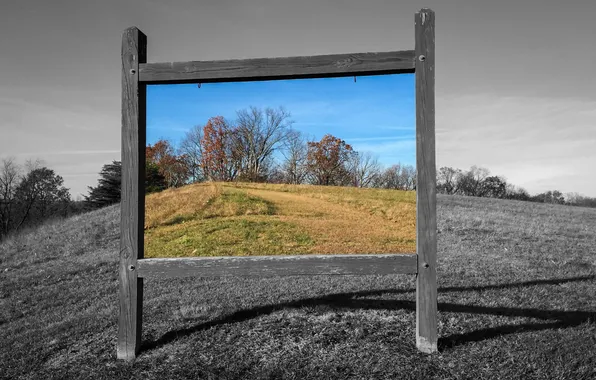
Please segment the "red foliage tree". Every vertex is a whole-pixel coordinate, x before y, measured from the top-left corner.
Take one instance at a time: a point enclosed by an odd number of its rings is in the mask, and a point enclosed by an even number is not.
[[[237,150],[234,143],[234,128],[230,126],[222,116],[219,116],[210,118],[204,127],[201,142],[202,155],[200,161],[201,169],[205,178],[212,181],[229,181],[235,179],[240,165]]]
[[[307,167],[312,180],[316,185],[348,185],[350,182],[350,177],[349,168],[347,168],[347,164],[354,153],[353,148],[343,140],[328,134],[322,138],[320,142],[308,142]]]
[[[175,154],[175,151],[172,145],[166,140],[161,139],[152,146],[148,145],[146,148],[146,158],[147,166],[156,165],[159,173],[164,177],[167,187],[177,187],[185,184],[189,177],[189,170],[184,155],[179,156]]]

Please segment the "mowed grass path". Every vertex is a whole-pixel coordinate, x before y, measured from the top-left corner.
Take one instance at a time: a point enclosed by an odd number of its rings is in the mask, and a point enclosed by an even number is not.
[[[212,183],[187,186],[148,196],[146,210],[145,257],[162,257],[293,254],[384,253],[415,253],[415,194],[411,192],[385,190],[338,188],[318,186],[298,186]]]

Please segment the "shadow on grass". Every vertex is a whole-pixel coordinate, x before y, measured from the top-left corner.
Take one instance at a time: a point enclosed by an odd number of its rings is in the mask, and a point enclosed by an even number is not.
[[[368,291],[339,293],[271,305],[267,305],[248,309],[240,310],[221,318],[202,323],[183,329],[169,331],[156,340],[144,342],[141,347],[142,351],[152,350],[199,331],[205,330],[218,325],[241,322],[287,308],[311,307],[325,305],[339,308],[371,310],[378,309],[386,310],[397,309],[403,309],[415,312],[416,306],[415,301],[362,299],[357,297],[377,296],[385,294],[402,294],[415,292],[415,289],[383,289]],[[438,302],[438,311],[445,312],[496,315],[500,316],[533,318],[553,322],[547,323],[536,323],[514,324],[488,328],[457,334],[453,334],[439,338],[439,349],[444,350],[470,342],[475,342],[515,333],[574,327],[587,322],[596,322],[596,312],[548,310],[525,308],[477,306],[471,305]],[[437,289],[439,293],[500,289],[509,289],[539,285],[552,285],[593,280],[596,276],[582,276],[570,278],[538,280],[514,283],[464,287],[446,287]]]

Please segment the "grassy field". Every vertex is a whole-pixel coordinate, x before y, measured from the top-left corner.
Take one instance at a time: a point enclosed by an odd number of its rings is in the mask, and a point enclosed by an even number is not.
[[[596,209],[474,198],[438,196],[439,353],[430,356],[418,353],[415,347],[415,276],[332,276],[268,278],[198,278],[145,281],[142,352],[133,364],[115,360],[118,310],[117,277],[120,215],[118,205],[42,226],[0,243],[0,378],[5,379],[168,379],[596,379]],[[360,210],[372,216],[392,215],[391,203],[383,199],[361,205],[361,198],[328,201],[338,194],[324,193],[307,197]],[[307,251],[319,243],[312,231],[298,223],[293,231],[282,224],[284,232],[296,237],[305,231],[309,239],[296,243]],[[247,201],[261,213],[270,213],[269,201]],[[179,217],[165,214],[147,223],[150,227]],[[232,192],[216,198],[225,205],[228,197],[245,197]],[[258,186],[245,196],[261,199]],[[288,194],[301,194],[302,189],[289,189]],[[212,198],[208,198],[193,200],[205,205]]]
[[[145,257],[164,257],[292,254],[409,253],[415,253],[415,193],[403,191],[320,186],[235,183],[209,183],[191,185],[150,195],[146,199],[145,246]]]

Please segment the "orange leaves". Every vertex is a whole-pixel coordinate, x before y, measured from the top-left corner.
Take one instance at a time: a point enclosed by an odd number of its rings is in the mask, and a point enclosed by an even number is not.
[[[147,165],[151,167],[152,163],[158,167],[158,172],[164,177],[167,187],[178,187],[185,184],[189,176],[189,171],[184,155],[177,156],[173,147],[167,140],[160,139],[153,146],[149,145],[146,148],[146,157]]]
[[[228,153],[230,148],[230,138],[233,131],[223,117],[217,116],[209,119],[203,130],[203,136],[201,140],[202,154],[200,165],[204,175],[207,179],[215,181],[223,181],[230,180],[232,175],[230,165],[231,158]]]
[[[346,166],[350,158],[354,151],[350,145],[345,143],[345,141],[328,134],[322,138],[320,142],[308,142],[307,166],[318,185],[342,185],[349,181],[348,170]]]

